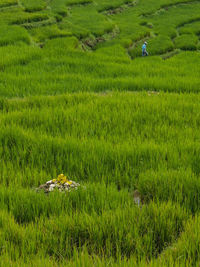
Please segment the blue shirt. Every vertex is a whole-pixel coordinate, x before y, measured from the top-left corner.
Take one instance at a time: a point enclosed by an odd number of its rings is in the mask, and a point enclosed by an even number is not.
[[[143,44],[142,49],[142,51],[146,51],[146,44]]]

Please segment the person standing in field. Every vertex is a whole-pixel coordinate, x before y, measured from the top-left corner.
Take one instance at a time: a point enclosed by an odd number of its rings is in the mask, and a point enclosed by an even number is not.
[[[142,46],[142,56],[148,56],[148,53],[146,49],[147,45],[147,44],[146,40]]]

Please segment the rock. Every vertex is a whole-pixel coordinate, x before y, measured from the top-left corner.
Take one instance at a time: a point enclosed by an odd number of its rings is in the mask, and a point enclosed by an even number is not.
[[[51,184],[48,189],[49,192],[53,191],[56,185],[55,184]]]
[[[72,190],[77,190],[80,185],[80,184],[68,179],[67,178],[64,174],[60,174],[56,179],[53,179],[48,181],[44,184],[40,185],[38,189],[37,187],[37,191],[40,190],[44,190],[45,193],[53,192],[56,187],[60,192],[64,192],[65,191],[70,192]]]
[[[41,189],[48,188],[48,185],[47,184],[43,184],[38,187]]]

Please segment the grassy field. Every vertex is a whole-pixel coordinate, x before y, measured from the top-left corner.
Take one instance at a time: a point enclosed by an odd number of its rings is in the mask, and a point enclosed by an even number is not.
[[[111,0],[0,0],[0,153],[0,266],[131,266],[200,266],[200,95],[200,1],[190,0]],[[61,173],[82,185],[78,190],[68,193],[52,192],[48,194],[36,191],[37,187]],[[148,42],[149,57],[141,57],[141,47],[144,41]],[[140,191],[142,203],[138,208],[134,201],[134,190]]]

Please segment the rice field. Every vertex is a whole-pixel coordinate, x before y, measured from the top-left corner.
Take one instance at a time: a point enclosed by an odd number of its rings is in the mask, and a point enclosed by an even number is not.
[[[199,266],[200,262],[200,109],[200,27],[200,1],[190,0],[135,0],[94,0],[0,0],[0,153],[0,266],[131,266]],[[63,173],[69,179],[81,183],[79,188],[70,192],[60,192],[56,190],[47,194],[37,190],[39,186]],[[141,48],[144,41],[148,42],[149,57],[142,57]],[[136,204],[134,200],[135,191],[140,195],[140,205]]]

